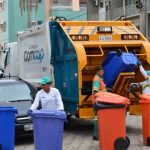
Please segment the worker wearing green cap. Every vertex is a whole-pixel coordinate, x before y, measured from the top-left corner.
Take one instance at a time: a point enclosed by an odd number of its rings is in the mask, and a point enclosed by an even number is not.
[[[52,111],[55,110],[64,110],[64,108],[61,96],[59,91],[58,90],[58,89],[51,87],[52,81],[50,77],[46,76],[42,78],[39,82],[39,85],[40,83],[42,89],[41,90],[37,92],[35,99],[28,112],[28,114],[32,112],[32,111],[37,109],[39,105],[40,103],[41,105],[41,109],[44,109]]]

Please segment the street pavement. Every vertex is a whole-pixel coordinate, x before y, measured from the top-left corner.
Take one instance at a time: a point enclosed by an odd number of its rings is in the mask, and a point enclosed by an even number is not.
[[[93,127],[93,123],[92,120],[80,120],[74,117],[73,116],[69,125],[65,127],[64,131],[63,150],[99,150],[99,145],[98,141],[96,141],[92,140]],[[142,117],[140,116],[127,115],[126,120],[127,118],[127,135],[130,139],[130,145],[128,149],[129,150],[150,150],[150,147],[146,146],[143,145],[142,136]],[[15,150],[34,150],[34,146],[32,138],[22,138],[16,141]]]

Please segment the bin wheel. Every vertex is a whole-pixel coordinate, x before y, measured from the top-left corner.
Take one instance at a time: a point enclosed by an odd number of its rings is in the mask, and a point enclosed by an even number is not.
[[[127,150],[127,149],[129,145],[129,140],[128,142],[129,137],[128,139],[126,138],[120,137],[116,139],[114,143],[115,150]]]
[[[150,146],[150,137],[147,137],[147,146]]]
[[[2,150],[2,145],[0,143],[0,150]]]
[[[130,140],[128,136],[126,136],[126,139],[128,143],[128,147],[130,144]]]

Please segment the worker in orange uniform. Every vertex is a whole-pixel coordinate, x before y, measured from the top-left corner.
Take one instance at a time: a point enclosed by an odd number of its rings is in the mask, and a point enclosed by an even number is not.
[[[92,91],[93,97],[93,104],[95,101],[94,95],[98,92],[101,91],[103,92],[106,92],[106,86],[103,79],[104,71],[102,67],[100,66],[96,68],[96,73],[93,79]],[[97,115],[95,109],[94,111],[95,116],[94,119],[94,125],[93,138],[94,140],[98,140],[98,130]]]

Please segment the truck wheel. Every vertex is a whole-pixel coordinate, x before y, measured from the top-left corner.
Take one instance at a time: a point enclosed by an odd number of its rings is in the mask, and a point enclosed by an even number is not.
[[[129,143],[127,139],[125,138],[120,137],[116,139],[114,143],[115,150],[127,150],[127,149],[129,145]]]

